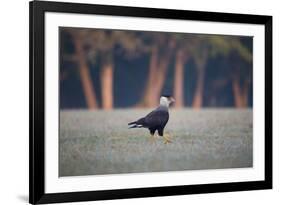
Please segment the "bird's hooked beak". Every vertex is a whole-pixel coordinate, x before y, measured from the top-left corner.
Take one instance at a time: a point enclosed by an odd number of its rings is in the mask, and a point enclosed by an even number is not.
[[[169,98],[170,104],[173,104],[175,101],[176,100],[172,97]]]

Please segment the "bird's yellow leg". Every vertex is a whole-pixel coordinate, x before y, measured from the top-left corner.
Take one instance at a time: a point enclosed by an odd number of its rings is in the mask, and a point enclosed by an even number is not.
[[[171,143],[172,143],[171,139],[171,135],[170,137],[169,133],[164,133],[163,137],[164,139],[164,144]]]
[[[151,143],[155,143],[155,138],[154,134],[151,134],[150,141]]]

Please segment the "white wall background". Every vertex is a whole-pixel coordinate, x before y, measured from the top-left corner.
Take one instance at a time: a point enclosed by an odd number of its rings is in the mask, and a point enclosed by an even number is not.
[[[28,0],[21,0],[7,1],[1,1],[0,24],[1,22],[0,41],[0,138],[2,141],[0,144],[0,160],[1,164],[0,173],[0,204],[26,204],[28,199],[28,104],[28,81],[29,83],[28,74],[29,70],[28,63],[28,47],[29,43],[28,24]],[[80,204],[126,205],[133,204],[212,204],[220,205],[223,204],[233,205],[245,203],[258,204],[279,204],[281,201],[280,189],[281,187],[280,176],[281,171],[280,167],[281,145],[280,136],[281,98],[281,81],[279,78],[281,74],[281,63],[280,59],[281,47],[281,7],[276,0],[257,1],[245,0],[194,0],[192,1],[180,0],[93,0],[80,0],[80,2],[115,5],[164,8],[192,10],[244,13],[273,15],[273,69],[274,121],[274,142],[273,146],[274,152],[274,190],[239,192],[181,196],[163,197],[106,201],[79,203]],[[72,2],[79,2],[79,0],[72,0]]]

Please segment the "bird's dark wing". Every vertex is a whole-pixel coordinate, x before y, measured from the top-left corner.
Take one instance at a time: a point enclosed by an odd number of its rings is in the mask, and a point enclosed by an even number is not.
[[[169,118],[169,114],[167,110],[158,110],[156,109],[148,114],[148,115],[144,117],[144,126],[147,127],[164,127],[166,124]]]

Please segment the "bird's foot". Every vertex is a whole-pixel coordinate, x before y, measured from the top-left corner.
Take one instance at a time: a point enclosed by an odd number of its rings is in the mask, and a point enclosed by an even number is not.
[[[155,142],[155,136],[153,135],[151,135],[150,140],[151,144],[154,144]]]
[[[164,140],[164,144],[172,143],[170,135],[167,133],[163,135]]]

